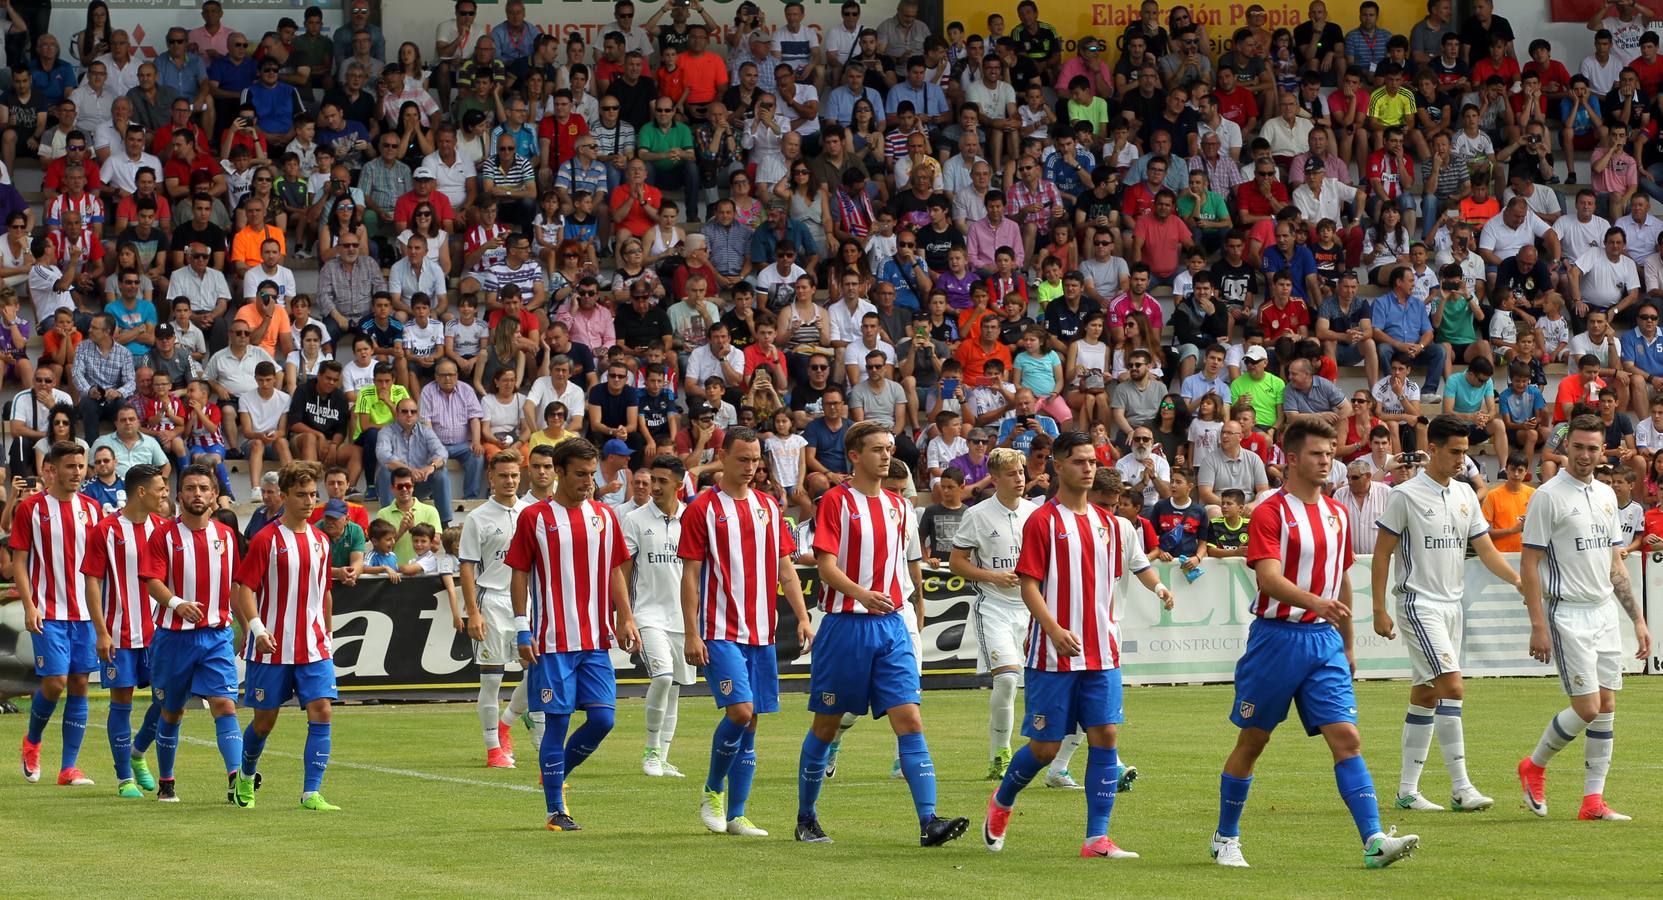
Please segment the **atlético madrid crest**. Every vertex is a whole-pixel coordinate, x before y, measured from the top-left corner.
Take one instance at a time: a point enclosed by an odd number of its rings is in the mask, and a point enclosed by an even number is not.
[[[590,516],[590,524],[593,530],[597,532],[601,531],[602,527],[602,518],[598,515]]]
[[[821,701],[823,705],[830,706],[834,706],[836,703],[836,696],[835,692],[824,691],[821,695]]]
[[[541,690],[541,699],[544,704],[548,704],[552,703],[553,697],[553,691],[549,688],[545,688]]]
[[[265,698],[265,692],[263,688],[256,688],[255,693],[255,699],[258,701],[263,702]]]
[[[731,679],[725,679],[719,682],[719,689],[724,696],[731,695],[733,687],[733,683]]]
[[[1241,717],[1245,719],[1251,719],[1254,715],[1255,709],[1255,705],[1250,702],[1243,701],[1239,703],[1239,712]]]
[[[1033,728],[1037,731],[1044,731],[1046,724],[1046,716],[1043,714],[1035,714],[1032,719]]]

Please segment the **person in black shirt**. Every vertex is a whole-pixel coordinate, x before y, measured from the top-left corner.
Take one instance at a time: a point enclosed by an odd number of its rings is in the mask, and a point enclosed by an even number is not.
[[[1225,339],[1230,331],[1227,307],[1218,296],[1213,276],[1204,271],[1193,277],[1192,292],[1175,303],[1171,319],[1176,354],[1180,359],[1180,377],[1186,377],[1193,373],[1206,349]]]
[[[875,30],[869,28],[862,30],[858,38],[858,50],[851,54],[845,66],[860,66],[863,70],[863,88],[876,91],[880,98],[885,98],[888,89],[898,81],[893,58],[878,51],[878,38]]]
[[[1539,252],[1533,243],[1526,243],[1515,256],[1503,260],[1496,273],[1496,288],[1505,287],[1512,291],[1520,308],[1533,315],[1540,315],[1540,307],[1537,302],[1540,296],[1554,289],[1554,280],[1546,263],[1540,259]]]
[[[631,124],[638,132],[651,118],[651,107],[658,94],[655,82],[644,75],[645,59],[639,51],[630,51],[626,55],[622,74],[612,79],[607,88],[606,96],[616,98],[620,104],[620,119]]]
[[[640,430],[650,442],[646,445],[644,457],[651,460],[660,450],[667,451],[674,446],[676,427],[675,397],[666,387],[666,367],[662,364],[648,364],[645,369],[645,385],[639,396],[638,419]]]
[[[1030,84],[1040,81],[1041,77],[1040,69],[1033,60],[1021,55],[1015,41],[1008,36],[999,39],[996,45],[997,54],[1004,63],[1009,73],[1009,80],[1019,95]]]
[[[229,241],[225,231],[211,222],[214,200],[206,194],[199,194],[191,197],[191,218],[173,230],[170,241],[168,271],[173,272],[186,265],[186,251],[191,244],[200,243],[208,247],[213,256],[209,263],[211,267],[223,270],[226,266],[226,255],[229,250]]]
[[[1148,51],[1158,58],[1168,54],[1170,40],[1167,32],[1160,22],[1160,5],[1154,0],[1145,0],[1140,6],[1140,18],[1127,26],[1120,40],[1120,47],[1126,47],[1134,37],[1141,37],[1144,41]]]
[[[649,286],[643,281],[638,281],[630,287],[630,302],[617,308],[614,324],[618,343],[636,352],[642,351],[651,344],[658,344],[668,348],[673,334],[672,327],[666,311],[661,305],[653,305]]]
[[[1134,125],[1141,129],[1144,124],[1152,122],[1161,117],[1167,106],[1166,91],[1162,88],[1155,62],[1151,59],[1139,69],[1134,89],[1127,91],[1121,105],[1124,114],[1132,120]]]
[[[1466,19],[1460,30],[1463,60],[1471,65],[1485,56],[1493,38],[1500,38],[1506,42],[1507,56],[1517,59],[1514,43],[1515,35],[1508,20],[1494,13],[1494,0],[1475,0],[1472,6],[1473,14]]]
[[[757,320],[754,287],[747,281],[740,281],[732,288],[733,306],[721,315],[720,322],[728,327],[731,342],[734,347],[744,350],[754,343]]]
[[[966,238],[950,220],[951,202],[945,194],[937,193],[928,199],[929,225],[916,231],[915,235],[927,267],[933,272],[947,271],[948,266],[948,254],[955,247],[966,247]]]
[[[1044,313],[1045,327],[1052,337],[1050,347],[1060,353],[1066,353],[1069,345],[1081,336],[1086,318],[1094,314],[1101,314],[1101,309],[1096,302],[1084,296],[1084,277],[1078,270],[1066,273],[1063,282],[1064,294],[1049,304]]]
[[[1317,2],[1311,4],[1310,11],[1321,15],[1321,22],[1314,17],[1296,26],[1293,32],[1295,50],[1305,71],[1331,74],[1336,86],[1345,69],[1344,34],[1338,24],[1328,20],[1326,4]]]
[[[1225,236],[1223,255],[1210,271],[1215,284],[1229,311],[1232,332],[1236,322],[1247,318],[1247,310],[1257,307],[1257,298],[1263,292],[1258,271],[1243,258],[1245,236],[1240,230],[1233,230]]]
[[[348,469],[349,483],[356,483],[362,462],[360,446],[348,440],[349,406],[341,386],[343,369],[339,362],[327,359],[320,366],[316,377],[299,385],[293,395],[287,421],[294,458],[301,461],[315,461],[327,467],[342,466]]]

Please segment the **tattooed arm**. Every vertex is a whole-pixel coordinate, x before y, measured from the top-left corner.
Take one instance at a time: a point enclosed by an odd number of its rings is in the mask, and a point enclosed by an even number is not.
[[[1634,593],[1626,568],[1618,551],[1614,551],[1612,565],[1611,578],[1614,595],[1633,623],[1638,645],[1637,658],[1644,660],[1649,658],[1651,642],[1643,611]]]

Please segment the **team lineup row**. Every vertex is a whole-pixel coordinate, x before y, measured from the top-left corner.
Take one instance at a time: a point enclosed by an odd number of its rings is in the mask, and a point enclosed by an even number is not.
[[[756,717],[779,709],[774,647],[776,590],[794,609],[801,646],[814,648],[808,704],[815,717],[800,754],[797,840],[828,842],[815,805],[842,730],[867,711],[890,720],[926,847],[962,836],[969,819],[936,815],[934,773],[919,714],[919,653],[904,606],[921,580],[913,507],[883,487],[894,445],[882,428],[855,425],[846,439],[854,476],[821,499],[813,539],[821,587],[817,635],[812,632],[791,558],[797,547],[774,500],[747,487],[763,456],[754,432],[730,429],[718,483],[682,503],[678,459],[653,461],[653,501],[622,519],[589,498],[598,458],[585,441],[554,448],[554,486],[545,499],[519,498],[519,457],[506,453],[490,460],[492,496],[464,524],[462,585],[482,673],[480,716],[488,749],[507,756],[496,697],[510,652],[524,664],[550,831],[578,829],[564,803],[564,780],[611,732],[616,698],[609,648],[642,652],[654,677],[648,706],[649,774],[678,774],[666,759],[671,722],[652,714],[691,666],[701,666],[721,711],[700,811],[706,828],[735,835],[766,835],[744,814],[755,764]],[[210,697],[233,803],[253,806],[259,755],[281,704],[297,696],[309,719],[303,807],[333,810],[318,792],[328,756],[333,667],[328,656],[327,542],[304,522],[316,500],[316,472],[303,464],[284,468],[285,518],[259,534],[242,561],[211,521],[213,474],[186,472],[177,523],[155,516],[166,481],[141,469],[127,509],[100,522],[73,495],[85,457],[72,445],[52,454],[52,485],[14,531],[42,682],[23,749],[25,775],[38,779],[40,734],[66,684],[84,725],[87,657],[102,657],[114,712],[147,680],[156,701],[139,738],[155,733],[161,799],[173,798],[172,765],[185,698]],[[1451,811],[1479,811],[1494,805],[1467,778],[1461,727],[1461,567],[1468,545],[1497,576],[1519,587],[1532,620],[1531,656],[1556,663],[1571,704],[1555,716],[1518,772],[1529,808],[1545,817],[1544,770],[1554,755],[1586,731],[1583,819],[1626,820],[1603,801],[1622,655],[1615,611],[1627,611],[1644,657],[1650,634],[1613,549],[1615,497],[1591,476],[1604,448],[1598,420],[1571,422],[1568,466],[1531,499],[1519,574],[1494,549],[1471,489],[1455,479],[1468,443],[1465,424],[1442,416],[1431,424],[1425,471],[1394,490],[1380,519],[1380,553],[1398,564],[1375,568],[1376,630],[1391,637],[1400,623],[1414,668],[1396,807],[1406,810],[1442,809],[1419,793],[1420,771],[1435,734],[1452,781]],[[964,575],[979,586],[975,613],[994,680],[991,754],[1001,782],[989,801],[982,835],[989,850],[1002,850],[1016,796],[1079,734],[1087,745],[1085,857],[1135,858],[1108,838],[1116,791],[1131,782],[1115,748],[1122,712],[1116,603],[1132,578],[1172,605],[1130,524],[1109,514],[1092,488],[1098,462],[1088,440],[1065,435],[1056,445],[1057,493],[1040,506],[1024,500],[1021,455],[999,450],[990,464],[998,494],[968,515],[954,543]],[[1291,707],[1332,749],[1336,781],[1364,845],[1365,866],[1386,867],[1416,848],[1419,838],[1382,829],[1374,787],[1361,753],[1351,681],[1350,527],[1345,508],[1322,494],[1335,439],[1325,425],[1299,422],[1287,434],[1288,482],[1251,515],[1248,557],[1259,587],[1230,717],[1241,731],[1220,777],[1220,816],[1211,851],[1220,865],[1245,866],[1239,830],[1256,760]],[[243,699],[256,713],[246,732],[236,731],[230,627],[233,612],[250,634]],[[112,727],[111,744],[126,796],[143,788],[142,743]],[[1018,667],[1021,659],[1026,745],[1012,754],[1007,747]],[[67,722],[62,783],[86,782],[74,765]],[[1386,609],[1389,594],[1398,597],[1398,621]]]

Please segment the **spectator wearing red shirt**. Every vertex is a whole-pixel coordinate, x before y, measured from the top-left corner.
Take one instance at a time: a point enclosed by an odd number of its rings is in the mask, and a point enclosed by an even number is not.
[[[1165,189],[1164,180],[1170,165],[1166,160],[1157,158],[1149,161],[1145,168],[1145,181],[1127,188],[1122,203],[1122,214],[1135,220],[1153,211],[1156,196]]]
[[[729,77],[726,63],[716,54],[708,51],[709,37],[704,28],[698,25],[692,25],[687,49],[679,54],[678,66],[682,73],[689,93],[687,100],[689,105],[702,106],[715,100],[728,85]]]
[[[1365,175],[1368,181],[1371,215],[1377,214],[1379,202],[1389,202],[1406,209],[1414,206],[1414,198],[1410,193],[1411,163],[1403,148],[1404,134],[1401,128],[1388,128],[1385,133],[1385,146],[1371,153]]]
[[[1271,218],[1281,209],[1291,203],[1287,186],[1278,180],[1275,163],[1266,157],[1255,162],[1254,180],[1239,185],[1236,190],[1236,212],[1242,227],[1250,227],[1263,220]]]
[[[1237,124],[1245,134],[1251,131],[1259,116],[1258,103],[1252,91],[1238,83],[1235,72],[1229,64],[1221,64],[1217,71],[1217,84],[1210,93],[1217,100],[1219,111],[1222,117]]]
[[[1565,67],[1559,62],[1551,58],[1551,45],[1547,40],[1538,39],[1531,42],[1529,51],[1531,59],[1522,66],[1521,75],[1534,72],[1539,78],[1543,93],[1550,99],[1556,101],[1565,97],[1569,89],[1570,75]],[[1475,90],[1482,86],[1480,82],[1474,81]]]
[[[1578,365],[1578,371],[1563,378],[1558,385],[1552,411],[1552,422],[1556,424],[1567,420],[1570,407],[1579,402],[1595,405],[1598,391],[1604,388],[1606,383],[1599,375],[1600,366],[1598,357],[1588,353]]]
[[[543,154],[549,168],[554,171],[575,155],[575,145],[578,138],[590,132],[585,120],[573,112],[573,103],[571,91],[563,88],[555,92],[552,101],[554,111],[539,123],[538,135]]]
[[[653,72],[653,79],[657,85],[660,96],[669,98],[677,104],[678,108],[683,108],[684,95],[688,92],[688,72],[679,65],[679,50],[672,47],[665,47],[660,49],[662,65]]]
[[[173,152],[164,164],[163,170],[165,190],[170,198],[177,201],[190,195],[195,176],[200,173],[211,179],[215,187],[209,193],[215,196],[223,195],[226,191],[224,175],[211,154],[198,152],[191,132],[180,131],[174,134]]]
[[[1292,294],[1292,278],[1285,272],[1278,272],[1272,278],[1272,288],[1269,301],[1261,307],[1259,315],[1261,329],[1267,342],[1275,342],[1281,338],[1302,338],[1308,333],[1310,322],[1309,310],[1304,301]]]
[[[67,166],[72,163],[78,163],[85,169],[87,177],[87,190],[97,194],[103,186],[98,163],[91,151],[90,139],[84,136],[78,138],[73,136],[77,132],[72,132],[65,145],[66,150],[65,155],[50,162],[45,169],[43,188],[49,199],[61,191],[62,176]]]
[[[456,215],[453,207],[447,196],[436,189],[436,174],[429,166],[417,166],[412,176],[412,190],[401,196],[395,203],[394,215],[395,227],[401,231],[407,228],[417,206],[424,202],[431,204],[440,227],[448,232],[454,232]]]
[[[1540,76],[1534,73],[1523,76],[1521,83],[1521,90],[1509,96],[1508,101],[1515,116],[1522,119],[1527,104],[1534,96],[1538,114],[1545,118],[1547,111],[1548,98],[1540,88]]]
[[[1501,77],[1504,83],[1510,86],[1520,82],[1521,70],[1519,64],[1508,52],[1509,40],[1492,37],[1487,56],[1474,62],[1472,66],[1472,83],[1483,85],[1492,74]]]
[[[1191,230],[1175,213],[1175,196],[1171,190],[1163,188],[1155,198],[1152,212],[1138,217],[1134,230],[1133,260],[1146,265],[1154,281],[1161,285],[1169,285],[1178,268],[1181,250],[1195,244]]]
[[[1641,39],[1640,47],[1641,55],[1629,63],[1628,67],[1633,69],[1639,77],[1643,94],[1649,97],[1655,95],[1663,85],[1663,55],[1659,55],[1659,45],[1653,32],[1647,32]],[[1646,35],[1651,35],[1655,38],[1648,40]]]

